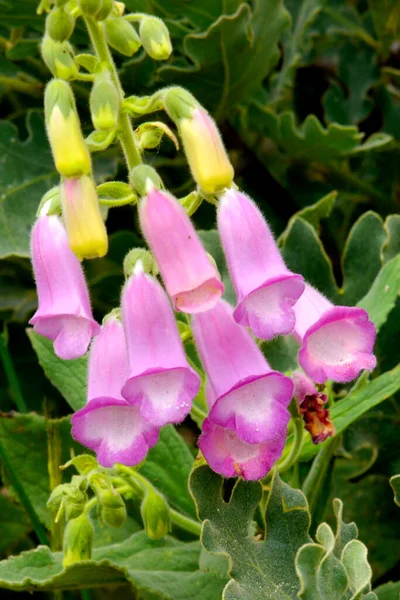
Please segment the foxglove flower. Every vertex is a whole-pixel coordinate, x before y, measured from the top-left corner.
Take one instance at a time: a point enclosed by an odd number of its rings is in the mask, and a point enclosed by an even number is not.
[[[31,253],[39,303],[38,309],[30,321],[36,332],[54,341],[54,348],[56,355],[63,359],[73,359],[83,356],[87,351],[91,338],[99,333],[100,327],[93,319],[88,291],[82,268],[78,260],[70,248],[66,232],[61,222],[57,216],[41,215],[33,226],[31,241]]]
[[[348,382],[356,378],[362,369],[373,370],[376,365],[376,359],[372,352],[376,335],[375,325],[369,320],[368,314],[364,309],[355,307],[335,306],[316,290],[307,284],[304,292],[294,307],[296,322],[293,334],[301,343],[299,354],[299,363],[308,376],[318,383],[324,383],[328,378],[338,382]]]
[[[102,257],[107,253],[108,247],[108,243],[107,232],[101,215],[100,208],[95,185],[91,177],[87,176],[80,176],[82,177],[65,179],[61,184],[60,192],[63,215],[71,248],[79,259]]]
[[[139,407],[130,404],[121,396],[121,389],[128,375],[128,364],[123,327],[116,317],[110,316],[93,342],[90,352],[88,382],[88,401],[85,407],[72,416],[72,434],[74,439],[96,452],[99,463],[105,467],[111,467],[117,462],[130,466],[136,465],[144,459],[149,449],[157,442],[159,432],[158,428],[144,420],[140,413]]]
[[[192,317],[192,327],[197,347],[205,369],[210,380],[209,393],[211,388],[215,400],[209,414],[209,421],[235,432],[239,439],[250,444],[256,444],[276,441],[284,439],[289,418],[287,407],[292,397],[293,385],[290,379],[279,373],[272,371],[258,347],[248,332],[233,320],[231,305],[221,300],[215,307],[206,313],[201,313]]]
[[[285,436],[283,435],[263,443],[250,444],[238,438],[235,432],[215,424],[206,417],[202,426],[203,431],[199,439],[198,444],[208,464],[215,472],[227,477],[239,476],[247,480],[257,480],[265,477],[282,453],[285,443]]]
[[[195,313],[207,310],[213,306],[222,295],[224,287],[215,268],[208,257],[194,228],[184,209],[174,197],[153,187],[141,201],[140,210],[141,227],[148,243],[155,256],[167,290],[172,299],[176,310],[188,313]]]
[[[140,408],[143,418],[160,427],[168,423],[177,423],[182,421],[190,411],[192,402],[200,387],[200,378],[190,367],[187,361],[169,300],[160,284],[152,277],[143,272],[141,260],[139,260],[131,277],[126,284],[122,296],[122,313],[128,351],[129,369],[127,380],[122,390],[122,395],[132,404]]]
[[[287,269],[274,240],[271,232],[260,210],[248,196],[235,190],[231,189],[224,193],[220,199],[218,209],[218,227],[230,274],[236,291],[238,304],[234,312],[234,319],[243,326],[249,326],[256,337],[269,340],[278,335],[284,335],[292,332],[295,322],[293,307],[305,288],[302,276],[293,273]]]
[[[330,414],[326,404],[328,399],[325,393],[318,391],[313,381],[300,371],[295,371],[292,375],[292,380],[294,384],[294,397],[297,401],[299,405],[299,411],[303,418],[305,424],[305,428],[310,434],[314,444],[318,444],[324,441],[328,437],[334,435],[335,431],[333,424],[330,418]]]

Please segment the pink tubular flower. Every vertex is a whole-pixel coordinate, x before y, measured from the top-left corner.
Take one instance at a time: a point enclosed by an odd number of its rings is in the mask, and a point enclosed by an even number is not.
[[[285,442],[285,435],[280,436],[273,440],[257,444],[250,444],[238,438],[236,433],[213,423],[207,417],[202,424],[203,431],[197,443],[210,467],[216,472],[226,477],[232,477],[239,476],[247,480],[257,480],[265,477],[282,453]]]
[[[86,406],[72,416],[72,436],[79,442],[96,452],[99,463],[105,467],[111,467],[117,462],[130,466],[136,465],[144,459],[149,449],[157,443],[159,431],[157,427],[151,425],[142,418],[139,407],[129,404],[121,395],[121,389],[128,374],[128,366],[125,342],[122,326],[116,317],[111,316],[103,326],[100,333],[93,343],[90,351],[88,385],[88,401]]]
[[[140,207],[140,216],[141,226],[148,243],[156,258],[167,290],[172,299],[176,310],[191,313],[202,312],[212,307],[222,295],[224,287],[215,268],[209,259],[191,222],[184,209],[174,197],[163,191],[152,188],[142,200]]]
[[[200,378],[190,367],[186,358],[171,306],[161,285],[152,277],[143,272],[141,261],[138,261],[133,274],[125,286],[122,297],[122,313],[130,367],[127,380],[122,390],[122,394],[130,403],[140,407],[141,415],[151,423],[160,427],[168,423],[177,423],[182,421],[190,411],[192,402],[200,387]]]
[[[193,333],[205,369],[210,380],[208,390],[216,398],[209,413],[209,421],[235,432],[238,438],[250,444],[256,444],[277,441],[285,438],[289,415],[287,408],[292,396],[293,385],[290,379],[279,373],[272,371],[258,347],[246,330],[235,322],[232,316],[232,307],[226,302],[221,300],[215,307],[206,313],[200,313],[192,318]]]
[[[248,196],[231,188],[222,195],[218,208],[218,229],[232,280],[236,291],[238,304],[234,312],[234,319],[242,325],[249,326],[256,337],[263,339],[270,339],[277,335],[283,335],[292,332],[295,322],[295,316],[292,308],[304,290],[304,282],[302,276],[295,274],[288,270],[281,256],[268,226],[260,210]]]
[[[376,365],[376,359],[372,352],[376,335],[375,325],[368,319],[368,314],[364,309],[353,307],[335,306],[316,290],[307,284],[304,293],[294,307],[296,322],[293,334],[301,343],[299,354],[299,363],[306,373],[317,383],[324,383],[328,378],[338,382],[348,382],[356,378],[362,369],[373,370]]]
[[[60,358],[68,360],[83,356],[87,351],[91,338],[99,333],[100,327],[93,319],[88,291],[82,268],[78,260],[70,248],[66,232],[61,222],[57,216],[41,215],[33,226],[31,241],[31,254],[39,302],[38,309],[29,322],[33,325],[36,332],[54,341],[54,351]]]

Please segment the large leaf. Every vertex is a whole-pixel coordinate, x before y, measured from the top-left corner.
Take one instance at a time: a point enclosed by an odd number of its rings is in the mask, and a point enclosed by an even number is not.
[[[282,150],[292,158],[315,160],[322,162],[329,161],[336,158],[370,150],[382,148],[391,142],[392,138],[385,134],[378,134],[361,144],[364,135],[355,126],[344,126],[337,123],[331,123],[325,128],[315,115],[308,115],[301,125],[297,125],[294,111],[286,111],[278,115],[270,107],[265,107],[258,102],[253,101],[247,111],[247,127],[269,138]],[[242,126],[246,126],[245,121]]]
[[[0,542],[0,554],[1,554],[15,546],[22,537],[24,537],[31,528],[29,521],[24,510],[9,498],[0,494],[0,529],[1,533]]]
[[[52,553],[48,548],[40,547],[4,561],[0,562],[0,587],[22,591],[46,591],[87,588],[129,582],[138,590],[142,590],[170,600],[201,600],[205,598],[212,600],[219,600],[225,581],[218,576],[200,571],[198,566],[200,550],[199,542],[183,544],[171,539],[151,541],[144,532],[138,532],[121,543],[94,549],[92,560],[78,563],[63,569],[61,553]]]
[[[390,582],[380,586],[374,590],[379,600],[400,600],[400,582]]]
[[[393,258],[398,254],[400,254],[400,215],[394,214],[396,215],[389,215],[385,222],[385,227],[387,234],[387,239],[382,249],[382,253],[384,262],[386,262]]]
[[[161,0],[147,0],[146,5],[146,9],[150,12],[154,11],[159,16],[163,18],[179,20],[183,17],[190,22],[192,26],[202,30],[210,25],[219,18],[220,14],[231,14],[235,12],[239,6],[242,0],[202,0],[201,4],[197,2],[188,2],[185,0],[168,0],[168,2]],[[139,10],[135,0],[128,0],[125,4],[129,10]]]
[[[382,51],[385,56],[390,53],[391,44],[397,40],[400,33],[400,7],[397,0],[368,0],[372,18],[376,34],[382,44]]]
[[[166,83],[181,84],[188,88],[215,114],[218,119],[222,119],[231,111],[233,106],[248,98],[250,93],[257,89],[279,59],[278,43],[282,32],[289,24],[290,18],[282,0],[254,0],[253,12],[248,3],[242,3],[234,15],[221,15],[205,32],[189,34],[185,37],[183,45],[184,52],[194,64],[186,67],[176,66],[164,66],[159,71],[159,75]]]
[[[61,359],[55,355],[53,348],[53,342],[42,336],[34,332],[33,329],[28,329],[27,334],[38,357],[39,362],[49,380],[59,391],[64,397],[73,410],[78,410],[84,406],[86,402],[87,361],[87,355],[81,358],[67,361]]]
[[[202,543],[208,552],[227,555],[230,560],[230,581],[224,591],[223,598],[227,600],[296,599],[299,585],[295,569],[295,554],[302,545],[311,541],[308,532],[310,521],[306,499],[300,491],[291,488],[280,480],[276,472],[273,479],[266,510],[266,539],[262,541],[255,541],[251,534],[251,524],[255,510],[261,498],[261,487],[259,483],[239,481],[235,484],[229,502],[225,502],[222,495],[223,479],[214,473],[207,467],[199,467],[193,471],[190,480],[190,487],[198,507],[199,516],[203,521]]]

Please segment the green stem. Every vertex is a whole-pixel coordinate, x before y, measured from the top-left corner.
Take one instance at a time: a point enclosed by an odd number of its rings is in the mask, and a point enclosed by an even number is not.
[[[8,347],[5,332],[0,333],[0,355],[11,393],[11,395],[20,413],[24,413],[29,412],[23,396],[19,382]]]
[[[48,453],[48,467],[50,486],[50,491],[53,491],[58,485],[62,483],[62,478],[59,466],[61,462],[61,449],[60,426],[60,421],[55,419],[46,419]],[[52,518],[51,527],[51,547],[52,551],[60,551],[62,548],[63,532],[64,528],[62,518],[57,522]]]
[[[326,441],[313,461],[311,468],[303,484],[302,490],[307,497],[311,515],[313,515],[316,509],[329,469],[331,461],[340,442],[340,436],[337,436]]]
[[[302,418],[297,417],[292,420],[294,431],[294,437],[290,451],[288,455],[280,462],[276,466],[280,474],[285,472],[289,470],[293,465],[296,461],[300,453],[303,441],[304,427],[304,423]]]
[[[95,51],[100,61],[107,64],[112,79],[119,95],[121,108],[118,121],[118,130],[119,138],[124,154],[129,171],[142,162],[141,155],[136,143],[131,122],[127,113],[122,107],[124,99],[124,92],[119,79],[116,67],[106,41],[103,26],[90,17],[84,17],[85,22]]]
[[[3,462],[11,483],[30,519],[33,528],[41,544],[49,545],[49,541],[44,528],[41,523],[27,494],[15,471],[9,458],[0,440],[0,457]]]
[[[175,525],[186,531],[190,532],[199,537],[200,536],[202,527],[200,523],[190,518],[183,515],[174,509],[170,508],[170,514],[171,522]]]

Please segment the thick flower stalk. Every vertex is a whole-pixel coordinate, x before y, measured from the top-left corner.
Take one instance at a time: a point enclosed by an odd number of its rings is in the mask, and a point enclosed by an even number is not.
[[[212,404],[209,415],[210,421],[236,433],[239,439],[250,444],[256,444],[284,440],[289,419],[288,405],[292,397],[293,385],[290,379],[279,373],[271,370],[261,351],[248,332],[234,321],[232,314],[232,307],[226,302],[221,300],[215,307],[206,313],[200,313],[192,318],[193,331],[198,350],[210,382],[208,395],[216,399],[208,402]]]
[[[300,371],[295,371],[292,375],[292,380],[294,384],[294,397],[297,401],[299,405],[299,410],[305,424],[305,428],[310,434],[314,444],[319,444],[329,437],[334,435],[335,431],[327,406],[328,397],[325,393],[318,391],[313,381]]]
[[[195,313],[204,311],[212,308],[221,296],[224,290],[224,286],[215,268],[206,253],[191,221],[183,208],[173,196],[165,192],[152,187],[141,201],[140,208],[140,223],[146,239],[157,261],[166,288],[173,301],[176,310],[188,313]]]
[[[368,313],[363,309],[355,307],[335,306],[314,288],[307,284],[304,292],[294,307],[296,322],[293,334],[301,344],[298,357],[300,365],[311,379],[318,383],[324,383],[328,378],[338,382],[348,382],[356,378],[362,369],[373,370],[376,365],[376,359],[373,353],[376,331],[374,324],[369,320]]]
[[[218,193],[231,186],[235,174],[226,152],[218,129],[214,121],[204,108],[199,104],[191,94],[182,88],[169,88],[165,96],[165,107],[168,113],[177,125],[183,144],[185,152],[193,177],[203,191],[210,194]]]
[[[158,428],[144,420],[140,413],[139,407],[128,403],[121,395],[121,389],[128,375],[128,364],[124,334],[121,322],[114,316],[110,316],[102,327],[101,332],[94,341],[90,350],[87,403],[85,407],[74,414],[72,418],[72,436],[79,442],[96,452],[98,462],[105,467],[111,467],[117,462],[129,466],[136,465],[144,459],[149,449],[157,443],[159,432]]]
[[[91,177],[85,175],[78,178],[74,178],[64,179],[61,184],[61,200],[62,210],[71,248],[79,259],[102,257],[107,253],[108,245],[108,241],[107,232],[101,215],[100,208],[95,185]]]
[[[277,335],[284,335],[292,332],[295,322],[293,307],[301,295],[304,289],[303,277],[292,273],[286,266],[277,247],[271,232],[261,212],[253,201],[243,193],[230,189],[222,195],[219,202],[217,215],[219,231],[230,274],[234,285],[237,297],[237,306],[234,312],[234,319],[243,326],[248,326],[256,337],[268,340]]]
[[[66,232],[58,216],[41,215],[33,226],[31,241],[31,255],[39,302],[39,307],[30,321],[36,332],[54,341],[54,351],[61,359],[73,359],[84,355],[88,348],[91,338],[99,333],[100,327],[93,319],[88,290],[82,268],[78,260],[70,248]]]
[[[129,371],[121,394],[132,404],[138,407],[143,418],[160,427],[168,423],[177,423],[182,421],[190,411],[193,399],[200,387],[200,378],[188,364],[170,304],[168,298],[160,284],[152,277],[144,273],[141,261],[138,261],[132,275],[126,284],[122,296],[122,313],[128,351]]]

